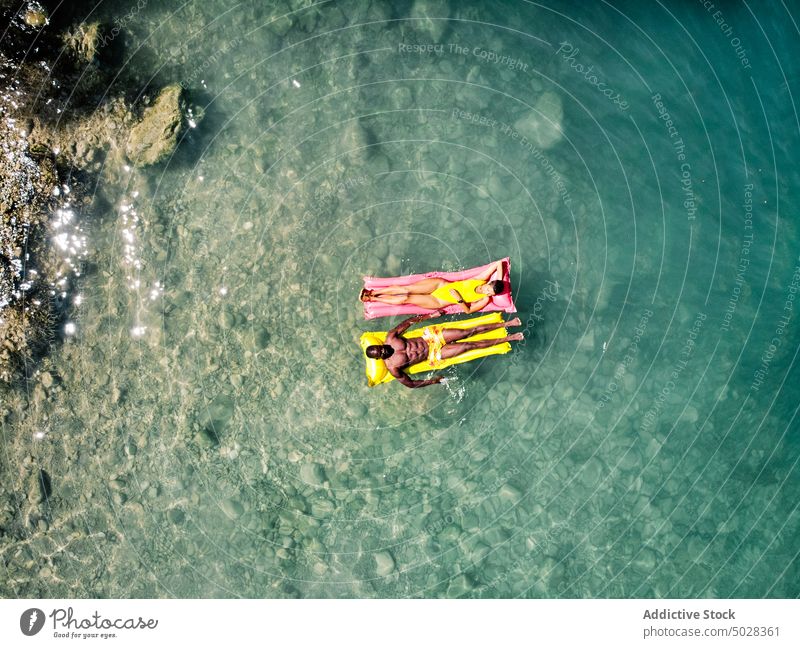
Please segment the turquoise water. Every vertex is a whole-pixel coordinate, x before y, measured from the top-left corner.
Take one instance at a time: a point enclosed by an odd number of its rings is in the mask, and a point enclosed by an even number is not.
[[[48,472],[53,490],[43,513],[31,516],[20,498],[7,493],[1,594],[16,597],[796,597],[800,592],[798,488],[798,313],[792,300],[800,281],[800,233],[792,197],[800,185],[793,154],[798,142],[798,19],[781,4],[669,3],[470,2],[158,2],[102,3],[100,14],[124,26],[126,59],[122,77],[134,93],[179,80],[206,115],[166,165],[146,171],[104,168],[88,223],[92,263],[73,297],[75,329],[43,364],[53,384],[10,395],[3,429],[2,475],[15,485],[38,466]],[[411,392],[396,384],[368,390],[357,342],[360,331],[392,325],[360,318],[360,277],[470,267],[508,255],[526,341],[510,354],[447,370],[449,384]]]

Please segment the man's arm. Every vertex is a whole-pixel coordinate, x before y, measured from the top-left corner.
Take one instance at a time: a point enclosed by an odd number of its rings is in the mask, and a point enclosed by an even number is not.
[[[410,317],[400,323],[387,333],[387,339],[391,336],[401,336],[408,328],[414,324],[424,320],[440,316],[446,312],[446,307],[435,310],[430,313],[421,314]]]
[[[400,372],[399,376],[395,375],[395,378],[403,385],[410,388],[418,388],[440,383],[444,377],[440,376],[431,379],[419,380],[414,380],[410,378],[404,372]]]
[[[392,336],[400,336],[412,325],[426,318],[430,317],[430,314],[422,314],[413,316],[401,322],[387,333],[387,339]]]

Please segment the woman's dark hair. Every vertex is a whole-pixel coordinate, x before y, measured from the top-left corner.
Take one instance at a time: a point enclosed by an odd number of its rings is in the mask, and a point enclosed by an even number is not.
[[[393,353],[394,349],[386,345],[370,345],[365,349],[366,356],[372,359],[384,359],[384,349],[389,349],[390,351],[386,357],[390,357]]]
[[[491,282],[493,293],[497,295],[501,294],[506,291],[506,283],[502,280],[496,280]]]

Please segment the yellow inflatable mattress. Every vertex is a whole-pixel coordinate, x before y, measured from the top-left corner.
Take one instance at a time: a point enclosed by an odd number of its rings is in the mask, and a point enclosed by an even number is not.
[[[367,358],[365,351],[368,346],[384,344],[388,332],[366,332],[361,335],[360,342],[366,363],[366,373],[369,387],[395,380],[393,376],[389,373],[383,360]],[[487,348],[471,350],[449,359],[445,359],[436,369],[442,369],[452,365],[470,361],[485,356],[506,353],[511,350],[511,346],[507,341]],[[463,320],[443,323],[438,325],[447,329],[463,329],[502,321],[502,315],[498,311],[490,314]],[[463,342],[502,338],[508,335],[506,328],[500,328],[488,332],[472,336],[458,341]],[[426,360],[406,369],[407,373],[413,374],[435,370]],[[420,337],[425,326],[429,325],[427,321],[422,323],[422,327],[404,332],[403,337]]]

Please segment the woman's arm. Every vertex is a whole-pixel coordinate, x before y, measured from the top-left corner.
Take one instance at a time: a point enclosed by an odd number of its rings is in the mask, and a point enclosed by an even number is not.
[[[474,277],[487,283],[491,277],[496,273],[500,274],[500,278],[502,278],[503,266],[503,262],[504,261],[500,260],[481,273]]]
[[[469,313],[473,313],[481,310],[490,302],[490,298],[488,296],[469,304],[465,312]]]
[[[463,312],[468,313],[473,311],[469,311],[469,304],[467,304],[459,292],[455,289],[450,289],[450,294],[455,298],[457,302],[462,308]]]
[[[490,301],[490,297],[487,296],[475,301],[471,303],[466,302],[461,295],[456,289],[451,289],[450,292],[453,297],[457,300],[457,302],[461,307],[464,313],[469,314],[479,311],[485,307]]]

